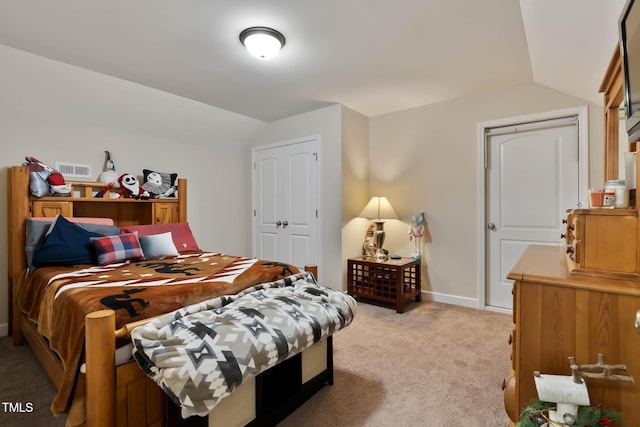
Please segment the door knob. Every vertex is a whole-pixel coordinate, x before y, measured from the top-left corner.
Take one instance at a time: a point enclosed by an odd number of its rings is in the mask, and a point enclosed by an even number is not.
[[[488,225],[488,229],[493,230],[497,229],[496,228],[495,224],[493,223],[489,223]]]
[[[283,224],[283,228],[286,228],[288,225],[288,221],[284,221]]]
[[[277,228],[281,226],[282,224],[282,222],[280,221],[276,221],[276,223],[275,223]]]

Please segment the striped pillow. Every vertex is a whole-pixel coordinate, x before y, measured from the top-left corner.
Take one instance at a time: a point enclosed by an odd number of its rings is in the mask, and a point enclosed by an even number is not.
[[[138,238],[137,232],[132,233],[118,235],[93,238],[91,240],[96,251],[98,262],[101,266],[117,262],[128,260],[136,261],[145,259],[145,257]]]

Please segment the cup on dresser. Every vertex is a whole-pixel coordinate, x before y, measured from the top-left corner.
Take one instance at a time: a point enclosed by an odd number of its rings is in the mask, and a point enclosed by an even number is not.
[[[597,188],[590,188],[589,191],[590,208],[614,208],[615,204],[615,191],[607,191],[603,189]]]

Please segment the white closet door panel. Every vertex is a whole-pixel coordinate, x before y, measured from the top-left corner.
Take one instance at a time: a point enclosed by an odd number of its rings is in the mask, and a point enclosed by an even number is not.
[[[289,221],[290,225],[301,226],[309,226],[311,222],[312,205],[316,205],[311,200],[312,192],[309,190],[312,183],[308,176],[308,172],[311,168],[313,160],[310,153],[296,153],[289,158],[290,164],[289,189]]]
[[[299,151],[308,149],[308,147],[294,147],[288,157],[288,164],[289,176],[284,182],[286,194],[284,198],[285,202],[285,215],[289,224],[295,232],[301,233],[304,228],[306,233],[311,233],[317,222],[315,216],[315,212],[317,204],[316,181],[316,173],[314,153],[307,151]]]
[[[317,219],[316,215],[317,207],[317,141],[314,140],[288,146],[286,154],[289,174],[288,179],[284,180],[283,184],[285,191],[284,201],[285,215],[288,225],[283,231],[284,238],[288,241],[287,248],[290,252],[290,263],[302,268],[305,264],[317,263]]]
[[[279,218],[280,213],[281,195],[278,194],[280,185],[278,161],[277,157],[267,157],[259,160],[257,169],[259,176],[259,195],[258,200],[259,224],[262,226],[273,226]]]
[[[289,243],[291,263],[297,266],[302,266],[316,262],[311,258],[313,251],[311,250],[312,246],[311,236],[306,235],[291,235],[289,239]]]
[[[278,252],[278,244],[279,238],[277,233],[271,233],[263,232],[259,234],[259,246],[261,253],[260,258],[267,260],[276,260],[280,259],[280,255]]]

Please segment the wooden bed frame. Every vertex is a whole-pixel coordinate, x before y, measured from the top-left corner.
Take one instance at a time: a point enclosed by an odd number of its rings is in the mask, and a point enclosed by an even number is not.
[[[103,186],[99,183],[72,183],[71,197],[31,197],[29,191],[29,172],[26,166],[13,166],[7,171],[8,193],[8,258],[9,328],[15,345],[29,344],[56,387],[60,384],[63,374],[63,366],[59,359],[51,350],[32,322],[19,310],[15,297],[20,279],[26,270],[25,241],[25,217],[53,217],[58,214],[68,217],[110,217],[119,227],[146,224],[187,222],[187,179],[178,178],[178,197],[171,199],[153,199],[145,200],[96,198],[92,195]],[[76,388],[85,388],[86,426],[138,426],[193,425],[193,421],[181,420],[171,415],[169,400],[155,382],[147,377],[134,360],[115,367],[115,344],[117,338],[128,338],[132,329],[150,320],[146,319],[126,325],[119,330],[115,330],[115,313],[111,310],[103,310],[87,314],[85,321],[85,334],[86,374],[80,374]],[[291,386],[281,401],[263,402],[263,398],[275,394],[273,388],[283,387],[274,371],[285,369],[296,369],[300,362],[294,357],[256,377],[256,418],[249,425],[272,425],[281,420],[324,386],[333,383],[332,341],[330,336],[326,344],[326,369],[304,384]],[[305,266],[316,276],[318,270],[313,266]],[[277,388],[276,393],[282,394],[282,390]]]

